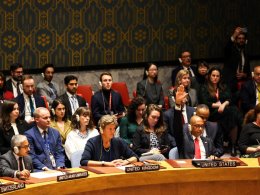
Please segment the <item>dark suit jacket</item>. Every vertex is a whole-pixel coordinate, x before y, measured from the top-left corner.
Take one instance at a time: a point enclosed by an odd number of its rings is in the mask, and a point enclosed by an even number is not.
[[[188,125],[186,124],[183,128],[182,121],[181,111],[174,109],[174,117],[175,133],[175,137],[177,146],[179,153],[179,157],[185,159],[193,159],[195,154],[194,143],[194,141],[191,134],[188,129]],[[217,155],[214,153],[216,153],[214,145],[212,140],[208,137],[202,137],[201,135],[201,139],[204,145],[206,154],[206,157],[209,157],[211,155]]]
[[[7,177],[14,177],[14,172],[18,170],[18,164],[13,153],[13,151],[9,150],[8,152],[3,155],[0,156],[0,176]],[[23,158],[25,169],[26,169],[32,172],[33,170],[32,160],[31,160],[30,156],[24,156]]]
[[[62,101],[64,104],[68,112],[67,115],[70,120],[72,116],[72,110],[71,105],[69,99],[69,97],[66,92],[65,93],[58,98],[58,99],[62,100]],[[86,100],[82,97],[78,95],[76,95],[76,97],[78,101],[79,107],[86,107],[87,105],[87,104]]]
[[[175,69],[173,69],[171,77],[172,82],[172,86],[175,86],[175,82],[176,78],[177,75],[180,70],[184,69],[182,65],[177,66]],[[190,67],[192,70],[196,78],[196,72],[197,72],[195,67],[191,65]],[[197,88],[192,85],[193,86],[191,87],[196,89]],[[192,80],[191,84],[194,84],[192,82],[194,81]]]
[[[94,120],[96,124],[103,115],[110,114],[111,112],[112,110],[113,114],[120,114],[124,112],[125,111],[124,104],[123,106],[121,95],[113,90],[111,90],[112,100],[112,107],[110,112],[109,107],[109,102],[105,99],[107,98],[103,98],[102,93],[101,89],[100,91],[97,91],[92,97],[91,102],[91,106],[93,117]]]
[[[7,130],[7,132],[3,130],[3,127],[0,127],[0,153],[3,154],[7,152],[11,149],[11,138],[13,137],[14,133],[14,131],[12,127],[11,126],[8,132]],[[15,122],[17,123],[17,127],[19,134],[24,134],[24,133],[29,127],[29,125],[23,120]]]
[[[12,80],[10,79],[8,79],[5,83],[6,90],[11,91],[13,94]]]
[[[21,94],[14,99],[14,101],[18,103],[20,112],[20,118],[23,119],[25,118],[25,102],[24,98],[23,93]],[[46,107],[44,100],[42,97],[37,95],[33,94],[33,96],[35,100],[35,102],[36,108],[41,107]]]
[[[249,110],[254,108],[256,105],[256,87],[255,82],[254,80],[250,80],[246,82],[242,85],[240,92],[241,106],[244,114],[248,112]]]
[[[141,156],[141,154],[147,152],[151,150],[150,143],[150,133],[145,132],[143,126],[139,126],[136,131],[134,135],[133,136],[133,149],[135,153],[139,156]],[[170,146],[170,145],[169,141],[167,131],[165,131],[159,138],[158,136],[159,145],[160,149],[161,147]],[[164,155],[167,157],[169,151],[167,151]],[[169,148],[170,150],[170,147]]]
[[[143,80],[137,83],[137,96],[143,97],[146,101],[146,104],[153,104],[164,105],[164,96],[162,86],[162,84],[158,82],[156,83],[155,84],[156,91],[157,97],[155,97],[155,94],[152,94],[151,91],[147,90],[147,80]]]
[[[175,147],[176,145],[175,136],[174,134],[175,130],[176,126],[175,128],[174,117],[174,108],[172,108],[168,109],[165,113],[164,111],[164,118],[163,116],[164,121],[167,126],[167,130],[169,135],[169,139],[171,144],[171,147]],[[194,107],[186,106],[186,110],[188,122],[190,122],[190,119],[193,115],[195,111],[195,109]],[[181,120],[182,122],[182,119]]]
[[[44,140],[37,126],[35,126],[24,133],[26,135],[30,145],[30,151],[29,153],[32,159],[33,163],[34,169],[38,170],[42,170],[43,167],[48,167],[49,169],[53,169],[49,154],[45,146]],[[50,150],[53,155],[55,159],[56,165],[56,167],[63,167],[65,162],[64,149],[63,150],[60,134],[57,130],[52,128],[48,128],[48,138],[49,142]]]

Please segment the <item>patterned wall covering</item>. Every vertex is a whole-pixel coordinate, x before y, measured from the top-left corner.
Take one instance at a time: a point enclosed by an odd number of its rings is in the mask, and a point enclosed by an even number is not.
[[[27,68],[37,68],[48,62],[60,67],[73,66],[83,66],[141,62],[150,61],[167,61],[176,60],[179,53],[182,49],[187,48],[192,51],[193,58],[217,58],[222,57],[223,46],[227,36],[236,25],[244,25],[248,27],[252,43],[249,47],[251,54],[259,56],[260,44],[258,38],[260,34],[260,28],[258,24],[259,14],[259,0],[253,0],[248,1],[242,0],[229,1],[223,0],[98,0],[0,0],[0,69],[9,69],[9,64],[19,61]]]

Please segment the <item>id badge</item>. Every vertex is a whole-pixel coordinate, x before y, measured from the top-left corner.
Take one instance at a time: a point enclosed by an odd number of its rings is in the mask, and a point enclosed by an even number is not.
[[[56,168],[56,164],[55,159],[52,153],[48,154],[50,155],[50,159],[53,167]]]

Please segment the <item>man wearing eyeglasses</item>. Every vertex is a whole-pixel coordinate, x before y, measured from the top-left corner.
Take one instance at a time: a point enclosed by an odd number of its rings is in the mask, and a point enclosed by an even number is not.
[[[182,85],[177,89],[176,96],[176,103],[174,111],[175,136],[177,148],[179,153],[179,157],[183,159],[204,159],[209,157],[212,155],[216,156],[216,152],[212,139],[208,137],[203,137],[203,131],[205,127],[205,124],[203,120],[200,116],[195,115],[191,117],[190,121],[190,125],[188,125],[188,128],[183,128],[182,122],[182,114],[180,105],[182,101],[186,98],[187,94],[184,90],[184,86]]]
[[[20,135],[14,135],[11,140],[11,150],[4,154],[4,155],[0,156],[0,176],[7,177],[12,177],[22,179],[28,179],[30,176],[30,172],[32,172],[33,170],[32,160],[28,154],[29,150],[30,152],[29,143],[26,137],[27,136],[22,135],[18,134]]]
[[[243,84],[240,93],[241,107],[243,111],[244,114],[248,112],[250,109],[254,109],[255,106],[259,103],[260,103],[260,65],[256,65],[254,68],[253,75],[253,79],[249,80]]]

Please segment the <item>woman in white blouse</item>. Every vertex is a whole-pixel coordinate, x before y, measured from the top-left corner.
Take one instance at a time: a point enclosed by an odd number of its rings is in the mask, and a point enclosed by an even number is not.
[[[65,150],[66,154],[71,161],[71,158],[72,154],[78,151],[82,151],[83,152],[85,146],[89,138],[95,137],[95,136],[99,135],[98,131],[95,127],[92,118],[91,110],[85,107],[79,107],[73,115],[71,121],[72,130],[68,135],[65,144]]]
[[[22,134],[29,128],[29,125],[23,120],[19,120],[19,107],[17,103],[13,101],[5,100],[2,105],[1,107],[0,120],[0,153],[3,154],[10,150],[11,148],[11,139],[13,135]]]

